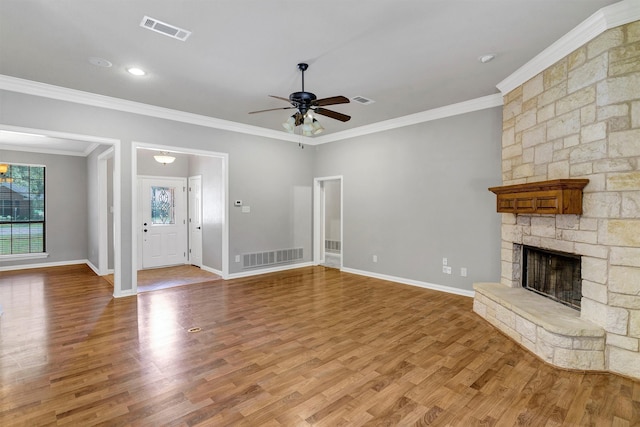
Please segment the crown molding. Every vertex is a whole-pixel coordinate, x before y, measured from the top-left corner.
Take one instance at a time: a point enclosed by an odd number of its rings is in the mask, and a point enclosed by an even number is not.
[[[503,96],[499,93],[496,94],[490,95],[454,104],[425,111],[364,126],[359,127],[329,135],[313,138],[311,143],[304,142],[305,144],[314,145],[318,145],[342,140],[412,125],[481,110],[501,106],[503,105]]]
[[[558,40],[498,84],[497,87],[503,95],[505,95],[526,82],[596,37],[605,31],[640,19],[640,0],[625,0],[603,8],[596,12]]]
[[[4,75],[0,75],[0,89],[80,104],[119,111],[132,113],[207,127],[275,139],[296,142],[300,142],[300,136],[263,128],[191,113],[146,104],[52,85]]]
[[[96,107],[131,113],[235,132],[310,145],[317,145],[402,127],[502,105],[503,101],[501,94],[495,94],[467,101],[384,121],[320,137],[307,137],[244,124],[146,104],[52,85],[4,75],[0,75],[0,89]]]

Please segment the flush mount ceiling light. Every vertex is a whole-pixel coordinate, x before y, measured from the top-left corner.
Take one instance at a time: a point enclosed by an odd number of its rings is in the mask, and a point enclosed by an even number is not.
[[[105,68],[109,68],[112,67],[112,63],[109,61],[105,59],[97,57],[91,57],[87,59],[92,65]]]
[[[170,156],[168,152],[162,152],[158,155],[154,155],[154,159],[158,162],[164,165],[172,163],[175,161],[175,157],[171,156]]]
[[[495,59],[496,55],[494,54],[483,54],[485,55],[481,55],[478,59],[481,63],[487,63]]]
[[[143,70],[139,68],[135,67],[129,67],[131,68],[127,68],[127,72],[135,76],[142,76],[146,75],[146,72]]]

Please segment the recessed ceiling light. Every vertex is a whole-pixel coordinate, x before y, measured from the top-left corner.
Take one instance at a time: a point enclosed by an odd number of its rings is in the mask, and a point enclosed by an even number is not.
[[[126,68],[128,69],[126,70],[131,74],[137,76],[143,76],[147,73],[145,71],[139,68],[135,67]]]
[[[105,59],[97,57],[91,57],[87,59],[91,64],[97,66],[101,67],[108,68],[112,66],[111,62]]]
[[[491,61],[497,56],[494,54],[485,54],[481,56],[477,59],[482,63],[486,63]]]

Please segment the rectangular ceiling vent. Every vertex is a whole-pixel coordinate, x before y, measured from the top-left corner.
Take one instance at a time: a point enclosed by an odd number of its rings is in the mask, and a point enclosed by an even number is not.
[[[364,105],[368,105],[374,103],[375,101],[371,99],[361,96],[356,96],[352,98],[351,97],[351,101],[359,103]]]
[[[178,40],[185,41],[191,34],[191,32],[147,16],[142,19],[140,26]]]

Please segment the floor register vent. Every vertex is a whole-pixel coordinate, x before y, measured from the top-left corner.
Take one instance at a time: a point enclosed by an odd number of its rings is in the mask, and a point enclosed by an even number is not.
[[[303,248],[295,248],[293,249],[289,249],[243,254],[243,268],[249,268],[260,267],[279,264],[303,259]]]

